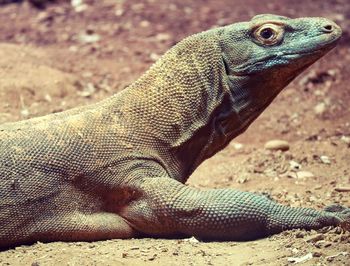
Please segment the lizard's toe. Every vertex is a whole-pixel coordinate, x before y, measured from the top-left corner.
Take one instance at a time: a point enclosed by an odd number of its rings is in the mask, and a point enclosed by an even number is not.
[[[339,213],[339,216],[342,221],[340,223],[340,227],[347,231],[350,231],[350,208],[348,208]]]
[[[330,212],[334,214],[338,219],[338,226],[339,226],[345,230],[348,231],[350,231],[350,208],[338,205],[331,205],[323,209],[327,212]]]
[[[331,220],[330,224],[333,224],[342,228],[347,231],[350,231],[350,208],[343,206],[335,204],[325,207],[324,210],[325,212],[329,213]]]

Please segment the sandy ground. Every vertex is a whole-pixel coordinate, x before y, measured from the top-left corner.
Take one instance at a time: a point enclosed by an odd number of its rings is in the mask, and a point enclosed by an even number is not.
[[[57,1],[42,9],[33,8],[29,3],[0,5],[0,122],[16,121],[95,102],[121,90],[131,83],[171,46],[186,36],[209,28],[249,19],[258,13],[274,13],[293,17],[302,16],[324,16],[334,20],[341,25],[344,31],[344,36],[339,46],[323,59],[310,68],[287,88],[243,135],[236,139],[224,150],[201,165],[188,182],[192,186],[203,188],[215,188],[230,187],[243,190],[268,193],[278,201],[285,204],[318,208],[334,203],[350,206],[350,193],[337,191],[339,187],[350,187],[350,87],[350,2],[346,0],[312,0],[307,1],[287,0],[274,0],[266,1],[252,0],[184,1],[176,0],[120,1],[105,0],[101,1],[83,1],[86,5],[73,7],[68,1]],[[115,240],[87,243],[39,243],[0,252],[0,265],[136,265],[140,264],[181,265],[287,265],[298,259],[300,265],[350,265],[350,234],[337,229],[327,228],[319,231],[290,231],[261,240],[248,242],[199,242],[195,239],[145,239]],[[273,139],[281,139],[289,142],[290,150],[285,152],[272,152],[264,149],[264,143]]]

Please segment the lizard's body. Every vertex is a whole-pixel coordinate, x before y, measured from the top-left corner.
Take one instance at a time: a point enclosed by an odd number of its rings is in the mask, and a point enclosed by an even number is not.
[[[267,15],[257,17],[250,22],[240,23],[194,35],[181,42],[171,49],[137,81],[125,90],[99,103],[89,106],[16,123],[4,124],[0,128],[0,248],[37,241],[70,240],[93,240],[113,238],[126,238],[142,235],[162,236],[191,235],[206,239],[251,239],[293,228],[318,228],[328,225],[348,224],[349,209],[339,207],[323,211],[282,206],[263,196],[228,189],[201,191],[182,185],[200,163],[226,146],[231,139],[243,132],[293,78],[333,47],[340,34],[340,29],[335,24],[324,19],[307,19],[293,20],[277,16]],[[332,27],[317,40],[310,41],[310,47],[302,46],[290,46],[297,55],[281,56],[287,52],[275,51],[286,44],[299,22],[302,26],[296,31],[314,33],[316,27]],[[271,22],[277,38],[282,32],[286,41],[277,40],[275,44],[258,43],[272,40],[247,40]],[[247,42],[239,43],[243,35]],[[256,60],[255,55],[260,55],[261,60]]]

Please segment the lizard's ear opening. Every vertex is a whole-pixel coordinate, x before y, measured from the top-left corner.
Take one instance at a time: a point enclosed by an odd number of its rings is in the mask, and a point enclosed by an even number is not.
[[[258,43],[259,44],[261,44],[265,46],[270,46],[278,44],[283,40],[284,32],[284,28],[280,25],[275,24],[271,23],[266,23],[256,28],[253,32],[253,36]]]

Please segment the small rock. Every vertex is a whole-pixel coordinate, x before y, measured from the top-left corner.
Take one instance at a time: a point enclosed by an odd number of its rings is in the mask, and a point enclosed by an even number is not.
[[[305,232],[301,231],[298,231],[295,236],[297,238],[304,238],[305,236]]]
[[[344,232],[343,231],[342,228],[338,227],[337,226],[334,230],[335,235],[336,234],[340,234]]]
[[[160,33],[155,36],[157,40],[161,42],[169,40],[171,37],[171,35],[167,33]]]
[[[325,247],[329,247],[333,244],[330,242],[326,241],[323,243],[323,247],[327,248]]]
[[[69,51],[75,53],[73,52],[77,52],[79,50],[78,47],[73,45],[74,46],[70,46],[69,49]]]
[[[124,10],[122,9],[116,9],[114,15],[115,13],[115,16],[119,17],[123,15],[124,14]]]
[[[348,136],[343,136],[339,139],[342,141],[347,144],[350,144],[350,137]]]
[[[52,19],[52,15],[47,12],[43,11],[44,12],[40,12],[37,17],[38,18],[36,18],[39,23],[42,22],[47,21],[51,19]]]
[[[190,238],[184,239],[184,242],[197,243],[199,243],[199,240],[194,237],[192,237]]]
[[[348,252],[340,252],[334,255],[328,256],[326,258],[327,261],[331,261],[330,262],[334,260],[334,258],[338,257],[339,256],[346,256],[350,253]]]
[[[323,102],[322,102],[318,104],[314,107],[314,111],[316,115],[321,115],[325,113],[326,109],[326,104]]]
[[[52,102],[52,96],[51,98],[50,94],[45,94],[44,99],[48,102]]]
[[[147,259],[150,261],[152,261],[156,259],[157,258],[157,254],[156,253],[154,254],[150,257]]]
[[[89,97],[95,93],[96,92],[96,88],[92,83],[88,83],[86,87],[85,87],[83,91],[78,92],[79,95],[83,97]]]
[[[82,43],[94,43],[100,41],[101,38],[100,35],[91,33],[92,34],[81,33],[80,35],[79,33],[78,40]]]
[[[27,108],[23,108],[20,112],[22,117],[26,117],[25,118],[29,117],[30,113],[28,109]]]
[[[85,78],[89,78],[93,77],[93,73],[88,71],[84,72],[83,71],[82,76]]]
[[[290,162],[289,160],[290,168],[295,171],[297,170],[300,170],[302,167],[299,163],[293,160],[291,160]]]
[[[89,6],[82,1],[84,0],[71,0],[71,4],[75,11],[75,12],[79,13],[85,11],[88,7]]]
[[[319,157],[321,158],[320,159],[322,163],[327,164],[331,164],[331,162],[328,156],[323,155]]]
[[[144,20],[140,22],[140,26],[144,28],[149,27],[150,26],[150,22],[146,20]]]
[[[296,263],[300,263],[304,262],[313,258],[313,254],[311,253],[309,253],[305,255],[300,257],[289,257],[287,258],[288,262]]]
[[[244,145],[240,143],[236,142],[232,142],[231,145],[232,145],[234,149],[238,150],[242,149]]]
[[[274,150],[272,151],[278,150],[285,151],[289,150],[290,146],[288,142],[283,140],[271,140],[265,143],[265,149],[270,150]]]
[[[297,254],[301,251],[299,249],[295,248],[294,248],[290,251],[294,254]]]
[[[237,178],[237,183],[241,184],[245,183],[249,181],[249,178],[247,177],[242,177],[238,179]]]
[[[322,253],[320,252],[317,251],[313,252],[312,256],[313,254],[313,257],[321,257],[322,255]]]
[[[157,61],[160,57],[161,56],[155,53],[151,53],[150,55],[150,59],[153,61]]]
[[[300,179],[312,178],[316,176],[312,173],[308,171],[298,171],[296,174],[297,178]]]
[[[322,234],[316,234],[318,235],[314,235],[307,238],[306,239],[305,241],[308,242],[312,242],[314,243],[324,239],[324,235]]]
[[[350,192],[350,187],[338,187],[334,188],[335,191],[340,192]]]
[[[88,7],[89,6],[85,4],[81,4],[83,5],[80,5],[76,7],[75,8],[75,12],[79,13],[85,11]]]
[[[334,259],[334,257],[328,256],[330,257],[326,257],[326,259],[328,262],[332,262]]]
[[[285,246],[285,248],[291,248],[294,243],[292,242],[288,243],[286,243]]]

